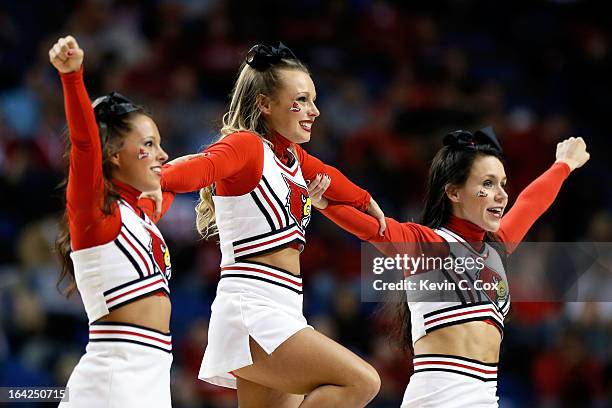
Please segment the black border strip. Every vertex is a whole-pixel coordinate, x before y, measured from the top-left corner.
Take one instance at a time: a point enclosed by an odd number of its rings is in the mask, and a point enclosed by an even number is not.
[[[437,314],[444,313],[450,311],[461,309],[468,307],[480,306],[485,305],[491,305],[491,302],[487,301],[486,301],[481,302],[465,303],[460,305],[452,306],[427,313],[423,315],[424,319],[429,317],[434,316]]]
[[[133,280],[117,286],[109,290],[103,292],[103,296],[107,296],[117,291],[140,282],[145,282],[150,280],[154,280],[160,274],[156,273],[156,274],[146,276],[141,279],[135,279]],[[163,275],[162,278],[163,280]]]
[[[415,374],[421,372],[448,372],[466,376],[474,378],[480,380],[484,382],[497,381],[497,375],[493,378],[484,378],[477,375],[472,374],[463,372],[461,371],[449,369],[433,368],[426,368],[422,369],[415,369],[414,372]]]
[[[125,255],[134,267],[138,273],[141,278],[144,278],[145,276],[143,272],[137,263],[130,254],[128,250],[119,242],[118,238],[117,237],[114,241],[117,246],[121,252]],[[146,275],[149,276],[153,276],[151,275]]]
[[[243,245],[241,244],[249,243],[253,241],[269,237],[282,232],[285,232],[291,229],[295,228],[299,231],[295,224],[293,225],[289,225],[285,227],[251,237],[250,237],[235,241],[232,244],[234,248],[238,245]]]
[[[422,358],[445,358],[461,360],[468,362],[482,365],[490,367],[494,367],[497,368],[499,364],[497,363],[488,363],[482,362],[478,360],[469,358],[462,356],[453,355],[445,354],[429,353],[424,354],[417,354],[413,356],[413,359]]]
[[[113,306],[107,308],[110,312],[118,308],[131,303],[133,302],[149,296],[157,292],[162,292],[166,293],[170,298],[170,294],[169,291],[165,288],[158,288],[154,290],[149,292],[144,293],[135,297],[119,303]]]
[[[122,339],[110,338],[106,339],[102,338],[104,339],[89,339],[89,342],[124,342],[131,343],[156,349],[160,350],[167,353],[172,354],[172,348],[169,350],[163,348],[146,343],[133,340],[126,339]]]
[[[132,238],[137,241],[141,248],[148,254],[149,252],[147,248],[144,245],[130,230],[125,224],[125,223],[122,222],[121,224],[122,228],[123,228],[130,234]]]
[[[153,270],[152,274],[156,274],[156,269],[159,269],[154,259],[153,253],[147,249],[143,243],[134,235],[126,225],[122,222],[122,226],[132,238],[136,241],[146,254],[151,262],[152,270]],[[147,230],[147,228],[142,227],[147,231],[148,235],[152,233]]]
[[[139,325],[133,323],[115,322],[107,321],[104,321],[100,322],[94,322],[90,324],[90,328],[92,326],[125,326],[153,332],[162,335],[167,336],[171,336],[171,332],[169,332],[165,333],[155,329]]]
[[[266,219],[272,231],[273,231],[277,228],[274,224],[272,219],[268,213],[255,192],[256,191],[251,191],[250,195],[253,199],[255,203],[262,213]]]
[[[220,277],[220,279],[233,277],[238,278],[244,278],[258,280],[273,284],[290,290],[298,294],[302,295],[304,293],[300,290],[296,289],[284,284],[268,279],[260,277],[244,274],[227,273],[223,273]]]
[[[285,218],[286,225],[289,226],[290,224],[289,216],[288,216],[286,207],[275,193],[273,189],[272,189],[265,176],[262,173],[262,177],[261,179],[265,185],[268,190],[267,192],[273,197],[279,206]]]
[[[297,242],[303,245],[306,243],[297,237],[291,241],[271,247],[267,248],[254,252],[238,256],[234,255],[235,262],[253,262],[248,260],[249,257],[258,256],[264,254],[281,249],[288,246],[293,243]],[[297,275],[292,275],[295,276]]]
[[[271,243],[261,244],[253,244],[257,247],[248,249],[234,249],[234,259],[243,258],[248,257],[257,254],[281,248],[291,243],[297,241],[305,245],[306,241],[299,238],[294,238],[295,233],[291,233],[286,237]],[[240,255],[236,254],[236,251],[240,251]],[[275,239],[272,236],[271,239]],[[284,241],[288,239],[290,241]],[[264,249],[257,249],[262,248]]]
[[[510,294],[508,294],[508,297],[504,303],[500,308],[501,314],[505,317],[509,311],[510,309]],[[505,312],[502,310],[508,306],[508,310]]]
[[[259,262],[247,260],[243,261],[239,263],[251,264],[259,266],[266,267],[285,274],[291,277],[296,278],[302,279],[302,275],[295,275],[290,272],[278,267]]]
[[[478,321],[482,321],[491,320],[500,330],[503,336],[503,327],[496,319],[489,316],[485,316],[481,317],[478,317],[460,320],[439,324],[429,328],[425,328],[425,332],[428,334],[434,331],[442,328],[460,324],[469,322]]]

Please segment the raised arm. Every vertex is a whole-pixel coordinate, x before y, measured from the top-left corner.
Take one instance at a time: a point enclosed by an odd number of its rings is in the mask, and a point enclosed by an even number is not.
[[[94,113],[89,96],[84,84],[82,63],[84,54],[72,36],[59,40],[50,52],[51,61],[60,73],[63,87],[65,111],[68,125],[70,142],[70,159],[68,193],[68,206],[90,206],[99,203],[98,198],[102,197],[104,182],[102,171],[102,156],[101,145]]]
[[[582,138],[570,138],[558,144],[556,156],[557,160],[550,168],[535,180],[521,192],[512,208],[502,219],[500,228],[497,233],[501,240],[507,243],[507,252],[511,253],[522,240],[530,228],[537,220],[550,206],[554,201],[563,183],[571,171],[584,165],[590,156],[586,149],[586,144]]]
[[[61,75],[64,94],[64,101],[71,145],[70,150],[70,159],[68,193],[68,206],[96,206],[100,203],[99,199],[103,197],[104,183],[102,168],[102,155],[100,139],[98,133],[98,129],[89,97],[83,81],[83,71],[82,67],[77,71]]]
[[[105,219],[107,234],[92,234],[101,223],[104,217],[102,210],[104,195],[104,180],[102,170],[102,150],[93,108],[83,80],[83,69],[82,65],[84,54],[73,37],[68,36],[58,40],[49,52],[50,61],[60,73],[63,87],[65,110],[68,124],[70,143],[70,162],[66,197],[68,217],[73,249],[78,249],[106,242],[114,238],[113,234],[119,230],[121,221],[119,217]]]

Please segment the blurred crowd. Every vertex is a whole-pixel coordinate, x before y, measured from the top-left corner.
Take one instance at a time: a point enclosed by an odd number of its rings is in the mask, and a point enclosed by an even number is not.
[[[418,221],[429,163],[447,130],[493,125],[505,150],[510,199],[553,163],[556,143],[571,135],[584,137],[592,159],[566,182],[555,204],[530,232],[527,241],[612,241],[612,198],[608,123],[612,90],[612,26],[604,4],[566,0],[519,3],[462,0],[431,2],[345,0],[296,2],[193,0],[122,1],[96,0],[62,2],[0,2],[0,260],[0,385],[63,386],[87,343],[87,320],[78,295],[67,300],[55,290],[59,264],[52,250],[63,205],[62,181],[65,124],[60,79],[48,61],[47,51],[59,36],[73,34],[85,52],[85,80],[92,98],[115,89],[148,107],[160,128],[164,149],[173,157],[197,151],[214,141],[238,68],[250,46],[265,40],[281,39],[310,67],[316,86],[320,113],[307,151],[336,166],[376,198],[389,217]],[[502,342],[499,391],[501,407],[612,407],[612,303],[534,303],[516,302]],[[360,298],[360,242],[317,214],[310,224],[306,249],[301,258],[305,281],[305,312],[312,326],[369,360],[381,374],[382,388],[372,407],[397,407],[411,373],[410,357],[387,339],[390,316]],[[219,252],[215,243],[199,239],[194,229],[194,194],[179,197],[159,226],[170,245],[173,264],[172,284],[174,360],[172,372],[173,404],[177,407],[236,407],[235,392],[196,380],[206,342],[208,320],[218,278]]]

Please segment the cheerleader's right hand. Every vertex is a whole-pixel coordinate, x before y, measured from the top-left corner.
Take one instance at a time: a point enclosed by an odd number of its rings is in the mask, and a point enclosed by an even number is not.
[[[307,186],[312,205],[316,208],[320,209],[324,209],[328,206],[328,201],[323,195],[329,186],[330,186],[331,180],[330,176],[326,174],[318,174],[315,178],[307,183]]]
[[[58,40],[49,51],[49,58],[52,65],[61,73],[68,73],[78,71],[82,64],[84,57],[84,51],[79,46],[73,36],[68,36],[58,39]]]

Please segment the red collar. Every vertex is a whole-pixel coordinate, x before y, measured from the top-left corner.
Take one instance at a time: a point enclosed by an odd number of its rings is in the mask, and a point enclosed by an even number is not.
[[[273,151],[276,156],[282,160],[286,155],[288,150],[293,143],[287,139],[279,133],[275,131],[269,131],[271,132],[267,135],[267,139],[273,144]]]
[[[459,218],[455,216],[451,215],[447,224],[446,227],[457,233],[469,243],[475,243],[482,242],[485,234],[485,230],[473,223],[464,219]]]
[[[138,202],[138,197],[140,196],[141,192],[133,187],[125,183],[121,182],[116,179],[112,179],[112,183],[116,188],[122,199],[124,200],[137,211],[139,211]]]

